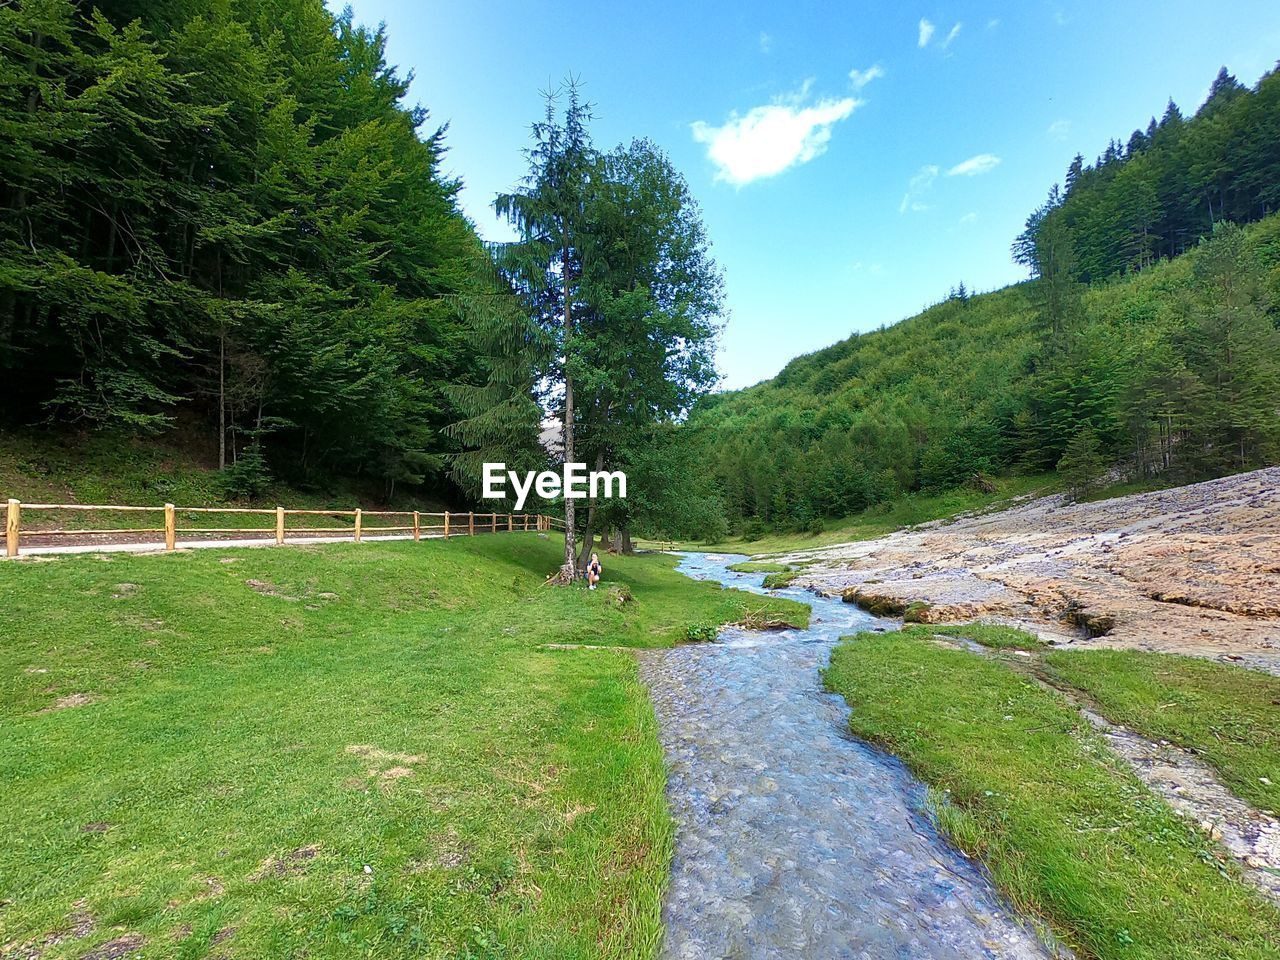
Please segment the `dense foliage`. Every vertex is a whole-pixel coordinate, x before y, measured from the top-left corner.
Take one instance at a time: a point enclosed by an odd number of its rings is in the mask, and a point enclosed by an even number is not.
[[[696,204],[683,177],[654,143],[639,139],[605,152],[594,147],[589,132],[590,111],[572,81],[548,95],[545,117],[533,125],[528,174],[516,191],[499,196],[494,205],[513,225],[519,239],[496,249],[496,264],[524,309],[487,298],[473,305],[486,374],[482,383],[454,389],[467,416],[451,428],[469,448],[454,461],[460,482],[474,484],[483,460],[526,461],[541,412],[554,415],[563,460],[631,474],[627,500],[590,500],[579,554],[574,558],[578,526],[574,500],[564,500],[566,532],[564,577],[584,568],[598,533],[613,530],[623,548],[632,527],[660,514],[688,516],[690,509],[718,517],[718,507],[679,477],[688,450],[673,441],[672,425],[716,380],[711,355],[720,315],[722,282]]]
[[[493,285],[484,249],[455,204],[458,185],[440,173],[444,129],[429,130],[425,110],[404,105],[407,83],[384,60],[384,36],[327,11],[321,0],[139,0],[82,4],[68,0],[22,0],[0,6],[0,363],[7,419],[29,423],[47,419],[147,431],[181,428],[208,438],[223,464],[253,475],[270,465],[293,474],[340,472],[415,483],[437,475],[451,446],[440,430],[457,414],[441,387],[470,375],[472,355],[455,297]]]
[[[1048,203],[1030,216],[1027,232],[1015,243],[1015,258],[1029,264],[1035,237],[1046,217],[1057,219],[1071,234],[1075,253],[1073,276],[1085,282],[1143,268],[1191,249],[1219,221],[1250,223],[1280,209],[1280,69],[1267,74],[1250,90],[1222,68],[1203,106],[1188,120],[1171,100],[1159,121],[1153,117],[1145,130],[1135,129],[1127,142],[1113,141],[1091,166],[1078,154],[1067,171],[1063,189],[1054,188]]]
[[[704,451],[703,466],[718,478],[726,516],[736,528],[753,519],[775,526],[802,527],[823,516],[843,516],[891,499],[905,490],[948,486],[983,472],[995,471],[1014,460],[1015,417],[1027,404],[1026,376],[1037,350],[1034,306],[1025,285],[962,301],[954,298],[887,329],[857,336],[789,363],[775,379],[743,391],[712,396],[696,406],[690,422]]]

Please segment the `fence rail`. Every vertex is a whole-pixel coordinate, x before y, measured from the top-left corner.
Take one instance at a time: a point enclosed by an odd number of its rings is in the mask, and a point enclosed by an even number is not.
[[[424,537],[441,538],[503,532],[563,530],[564,520],[540,514],[451,512],[345,510],[219,507],[178,507],[171,503],[153,506],[28,503],[9,498],[6,511],[5,556],[19,557],[23,535],[22,517],[33,512],[130,512],[157,513],[163,515],[163,527],[38,528],[29,526],[24,534],[29,537],[100,537],[163,534],[163,547],[166,552],[177,549],[179,533],[198,536],[244,534],[250,539],[274,539],[275,545],[284,545],[290,535],[349,534],[353,543],[360,543],[366,535],[410,534],[415,542]],[[251,515],[275,518],[272,526],[254,527],[185,526],[179,529],[179,514]],[[350,526],[289,526],[286,520],[290,517],[351,518]],[[378,523],[380,519],[393,520],[411,518],[409,523]]]

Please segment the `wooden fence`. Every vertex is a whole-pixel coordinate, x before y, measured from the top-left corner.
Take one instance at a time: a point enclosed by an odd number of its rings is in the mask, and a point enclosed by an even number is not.
[[[164,551],[176,550],[179,533],[201,536],[245,535],[250,539],[274,539],[275,545],[284,545],[288,535],[306,536],[348,534],[358,545],[365,536],[388,534],[419,540],[424,536],[444,538],[503,532],[564,530],[564,520],[539,514],[517,513],[475,513],[402,511],[334,510],[263,508],[147,506],[24,503],[9,498],[6,513],[5,557],[18,557],[23,533],[22,516],[36,512],[150,513],[162,515],[162,526],[99,528],[27,528],[29,537],[135,537],[162,534]],[[273,526],[241,527],[207,527],[185,526],[179,529],[178,516],[194,514],[245,515],[273,518]],[[351,518],[349,526],[287,526],[288,517]],[[123,542],[148,544],[146,540],[129,540]],[[99,541],[97,545],[110,546],[113,541]],[[376,521],[370,526],[364,522],[369,519]]]

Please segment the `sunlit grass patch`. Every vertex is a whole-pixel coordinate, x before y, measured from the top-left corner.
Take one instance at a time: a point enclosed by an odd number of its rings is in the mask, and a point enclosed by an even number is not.
[[[1237,871],[1206,836],[1147,791],[1066,699],[1000,661],[937,642],[932,627],[884,634],[862,634],[834,650],[825,681],[851,703],[851,731],[899,756],[930,786],[940,825],[963,850],[987,863],[997,884],[1022,908],[1043,918],[1081,956],[1103,958],[1270,958],[1280,937],[1280,910],[1240,880]]]
[[[727,569],[734,572],[753,573],[777,573],[786,571],[790,568],[785,564],[755,561],[745,561],[729,565]]]
[[[1239,796],[1260,809],[1280,812],[1280,678],[1199,658],[1135,651],[1105,650],[1054,651],[1043,661],[1049,678],[1080,690],[1108,720],[1124,725],[1149,738],[1163,739],[1196,752],[1221,773],[1226,784]]]
[[[129,936],[156,956],[463,957],[537,956],[578,958],[650,956],[661,934],[659,906],[672,844],[654,716],[628,648],[680,642],[690,624],[731,622],[763,609],[804,623],[805,607],[689,580],[674,572],[671,557],[606,558],[605,584],[626,585],[634,600],[617,605],[610,590],[542,587],[563,546],[532,533],[436,542],[195,551],[167,556],[79,556],[0,566],[0,775],[6,787],[0,797],[0,943],[39,946],[43,960],[77,957]],[[586,651],[545,649],[564,642],[621,648]]]

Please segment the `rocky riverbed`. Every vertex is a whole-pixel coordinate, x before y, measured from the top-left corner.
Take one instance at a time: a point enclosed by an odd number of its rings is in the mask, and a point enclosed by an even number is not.
[[[668,794],[677,828],[671,883],[663,912],[667,931],[662,956],[668,960],[709,960],[713,958],[922,958],[1027,960],[1061,955],[1000,897],[983,871],[940,838],[926,812],[924,788],[897,761],[849,736],[848,709],[841,698],[824,692],[819,671],[841,635],[887,627],[857,607],[795,589],[782,592],[813,607],[810,628],[757,631],[727,627],[716,642],[643,652],[640,671],[652,695],[668,765]],[[728,572],[733,556],[684,555],[679,568],[689,575],[760,593],[763,575]]]
[[[982,619],[1019,625],[1051,641],[1087,646],[1114,646],[1219,658],[1280,674],[1280,468],[1272,468],[1183,487],[1077,505],[1057,496],[1024,501],[1000,511],[927,524],[882,538],[784,555],[781,561],[806,565],[794,585],[847,597],[865,607],[888,613],[910,610],[909,618],[936,623]]]

